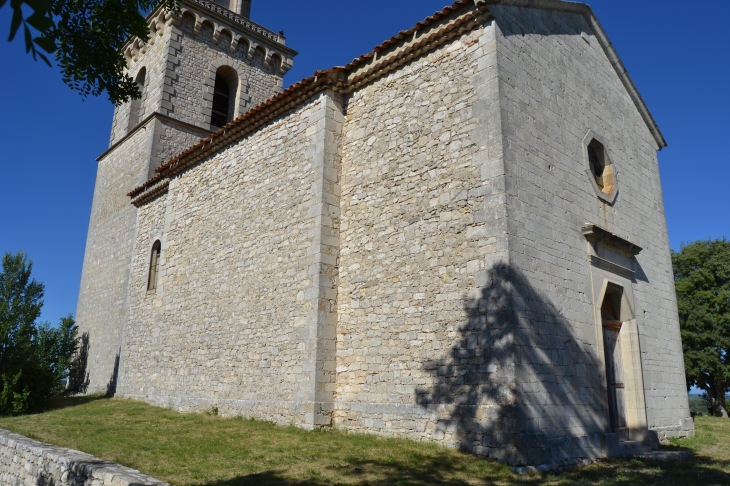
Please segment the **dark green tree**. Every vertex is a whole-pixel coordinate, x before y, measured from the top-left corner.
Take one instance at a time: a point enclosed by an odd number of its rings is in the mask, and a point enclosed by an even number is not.
[[[77,344],[77,329],[71,315],[62,319],[58,327],[52,328],[47,324],[36,324],[43,304],[44,285],[31,278],[32,264],[21,251],[17,254],[6,253],[2,259],[2,270],[0,274],[0,415],[13,415],[43,411],[49,407],[51,398],[63,393],[66,379]]]
[[[679,252],[672,252],[672,257],[683,345],[687,383],[688,389],[695,385],[706,392],[714,415],[728,418],[726,394],[730,389],[730,242],[724,239],[699,241],[682,246]]]
[[[162,2],[166,10],[178,10],[177,0],[9,0],[13,12],[10,28],[9,41],[13,40],[22,28],[26,51],[32,54],[34,59],[43,59],[50,67],[50,62],[44,53],[53,54],[61,70],[63,81],[84,96],[91,95],[97,96],[106,91],[111,101],[116,104],[120,104],[132,98],[139,98],[141,94],[134,80],[124,72],[127,63],[120,49],[129,38],[136,37],[147,43],[150,34],[145,15]],[[0,0],[0,9],[6,4],[8,0]]]

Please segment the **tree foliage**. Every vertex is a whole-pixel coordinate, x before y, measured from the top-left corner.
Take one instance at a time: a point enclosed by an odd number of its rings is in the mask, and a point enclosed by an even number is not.
[[[715,416],[728,417],[726,399],[726,394],[730,389],[730,242],[724,239],[699,241],[682,246],[679,252],[672,252],[672,259],[678,303],[688,388],[695,386],[707,392]]]
[[[13,415],[39,412],[49,408],[51,398],[63,393],[68,372],[72,365],[71,361],[77,346],[77,328],[71,315],[61,319],[60,325],[54,329],[46,323],[36,324],[43,304],[44,286],[31,278],[32,264],[23,253],[14,254],[6,253],[2,260],[2,271],[0,275],[0,415]]]
[[[129,38],[136,37],[147,43],[150,32],[144,15],[162,2],[164,9],[178,11],[177,0],[9,0],[13,11],[9,40],[13,40],[22,27],[27,52],[32,54],[34,59],[40,58],[51,65],[45,53],[54,54],[62,73],[63,81],[73,89],[78,91],[84,96],[97,96],[106,91],[111,101],[116,104],[122,104],[132,98],[139,98],[141,94],[133,78],[125,74],[126,62],[121,48]],[[1,9],[8,0],[0,0]]]

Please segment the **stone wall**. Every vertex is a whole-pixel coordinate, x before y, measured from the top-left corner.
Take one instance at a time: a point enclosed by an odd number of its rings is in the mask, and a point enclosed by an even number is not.
[[[130,259],[133,246],[137,211],[130,203],[126,193],[147,177],[151,136],[151,131],[143,128],[136,132],[114,151],[99,161],[88,233],[76,317],[81,334],[87,334],[89,338],[89,387],[86,392],[106,392],[109,384],[115,379],[123,329],[127,321],[128,311],[127,295],[130,270]]]
[[[82,334],[87,334],[89,339],[88,373],[89,392],[106,392],[116,379],[123,329],[127,321],[130,266],[136,228],[137,209],[130,205],[126,193],[152,176],[156,167],[199,139],[204,132],[177,123],[173,120],[152,118],[139,127],[110,152],[99,160],[91,215],[88,233],[76,319]]]
[[[138,121],[142,122],[147,116],[160,110],[165,80],[170,39],[169,30],[161,29],[157,32],[152,34],[149,42],[145,48],[145,52],[139,54],[130,60],[126,73],[135,80],[138,73],[144,68],[146,72],[144,89],[142,91],[142,98],[136,102],[140,104]],[[132,101],[116,106],[113,120],[110,146],[120,141],[136,127],[130,125],[130,109]]]
[[[494,146],[499,146],[499,124],[494,97],[496,84],[494,28],[493,24],[460,37],[351,95],[343,137],[341,246],[337,342],[337,425],[343,428],[422,439],[433,439],[459,446],[459,433],[447,417],[458,412],[458,403],[435,394],[444,372],[442,362],[461,341],[461,330],[468,322],[466,303],[477,296],[483,283],[487,262],[498,261],[505,250],[502,188],[498,170],[501,160]],[[509,363],[501,363],[498,376],[506,378]]]
[[[241,41],[231,53],[232,38],[227,32],[223,32],[214,44],[214,25],[209,22],[203,22],[198,34],[194,34],[195,20],[191,14],[184,14],[178,27],[172,28],[173,48],[170,54],[173,68],[168,75],[173,92],[170,99],[173,107],[167,112],[171,116],[204,128],[210,128],[210,104],[212,100],[214,75],[218,65],[226,65],[235,69],[240,79],[239,93],[239,114],[268,99],[281,91],[283,80],[282,76],[274,72],[277,67],[273,65],[269,67],[264,65],[265,53],[263,48],[256,49],[251,59],[248,59],[249,43]]]
[[[219,154],[172,179],[168,194],[140,208],[130,293],[130,312],[122,361],[121,395],[186,410],[218,409],[222,415],[246,415],[284,423],[313,424],[317,419],[314,402],[326,402],[316,388],[317,377],[323,369],[327,351],[319,346],[317,329],[335,323],[327,314],[324,299],[334,300],[331,289],[335,280],[326,268],[334,263],[329,246],[333,237],[321,231],[324,218],[337,218],[336,208],[328,209],[327,195],[337,191],[331,166],[336,163],[333,153],[325,148],[325,139],[333,141],[341,118],[336,101],[329,95],[311,100]],[[157,292],[146,292],[151,247],[158,238],[163,245]]]
[[[545,356],[523,353],[523,370],[537,386],[523,387],[523,397],[537,413],[532,414],[532,432],[548,437],[589,435],[606,429],[607,410],[596,416],[605,394],[602,345],[598,342],[593,309],[600,308],[599,290],[588,285],[591,271],[582,224],[594,223],[645,248],[634,261],[635,277],[624,282],[627,294],[633,294],[632,309],[639,334],[648,426],[662,435],[686,435],[693,431],[689,414],[673,278],[655,140],[583,15],[496,5],[490,8],[499,27],[498,43],[501,102],[503,118],[511,267],[518,270],[521,282],[530,284],[530,298],[519,309],[525,346],[537,345]],[[618,196],[613,206],[598,199],[586,172],[584,137],[590,130],[603,139],[618,174]],[[557,372],[562,376],[555,383],[549,377]]]
[[[0,483],[13,486],[18,485],[98,486],[163,486],[167,484],[127,467],[107,461],[101,460],[84,453],[43,443],[0,429]]]
[[[235,141],[215,154],[201,145],[165,169],[140,200],[136,223],[125,230],[132,238],[128,301],[106,300],[95,312],[127,312],[125,334],[108,332],[107,362],[121,346],[119,394],[182,410],[218,409],[223,415],[242,415],[312,428],[333,426],[350,430],[439,442],[511,462],[548,465],[573,464],[607,455],[627,454],[659,435],[691,435],[656,151],[659,143],[583,15],[567,12],[565,3],[543,0],[540,9],[510,8],[507,0],[489,6],[495,19],[440,37],[434,33],[450,21],[442,18],[400,45],[379,48],[377,57],[307,80],[225,133],[211,136],[211,146],[230,136]],[[186,120],[158,119],[148,142],[133,136],[103,160],[120,164],[128,145],[150,145],[147,172],[205,125],[206,98],[196,97],[215,66],[227,62],[253,69],[245,55],[224,50],[228,41],[222,33],[185,17],[171,31],[169,68],[180,85],[162,95],[161,109]],[[608,282],[624,288],[627,385],[632,445],[623,447],[609,428],[600,303]],[[587,222],[644,248],[637,258],[626,257],[621,277],[597,267],[582,228]],[[585,137],[591,133],[602,139],[618,173],[618,199],[608,204],[598,198],[587,170]],[[158,239],[163,247],[156,290],[147,291],[151,248]],[[428,40],[431,51],[381,71],[382,63]],[[120,263],[95,285],[84,276],[90,298],[120,275]],[[96,234],[109,238],[113,221],[92,219]],[[323,79],[344,95],[314,91]],[[264,123],[259,129],[245,132],[246,123]],[[91,240],[87,257],[100,259]],[[280,100],[289,112],[273,111]],[[104,184],[117,181],[105,171]]]

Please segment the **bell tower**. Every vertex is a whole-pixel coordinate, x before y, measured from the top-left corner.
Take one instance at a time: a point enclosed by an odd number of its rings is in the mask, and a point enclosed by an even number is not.
[[[99,158],[77,310],[77,320],[80,331],[88,340],[88,379],[78,387],[85,392],[114,392],[128,312],[129,280],[138,209],[131,204],[127,193],[153,176],[157,167],[224,125],[282,90],[284,74],[292,67],[295,51],[286,46],[285,37],[250,20],[251,0],[181,0],[179,13],[167,12],[159,8],[147,16],[151,34],[147,44],[135,38],[123,47],[128,73],[138,83],[142,98],[116,107],[113,120],[109,147]]]

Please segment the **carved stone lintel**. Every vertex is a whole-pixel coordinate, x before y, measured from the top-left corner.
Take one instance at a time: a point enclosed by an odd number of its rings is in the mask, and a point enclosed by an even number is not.
[[[639,246],[598,226],[594,224],[586,224],[582,228],[582,232],[587,239],[592,242],[597,241],[615,249],[615,250],[632,257],[637,255],[644,249]]]
[[[635,274],[634,270],[630,269],[594,255],[590,255],[589,259],[591,264],[596,267],[621,276],[630,280],[632,280]]]

